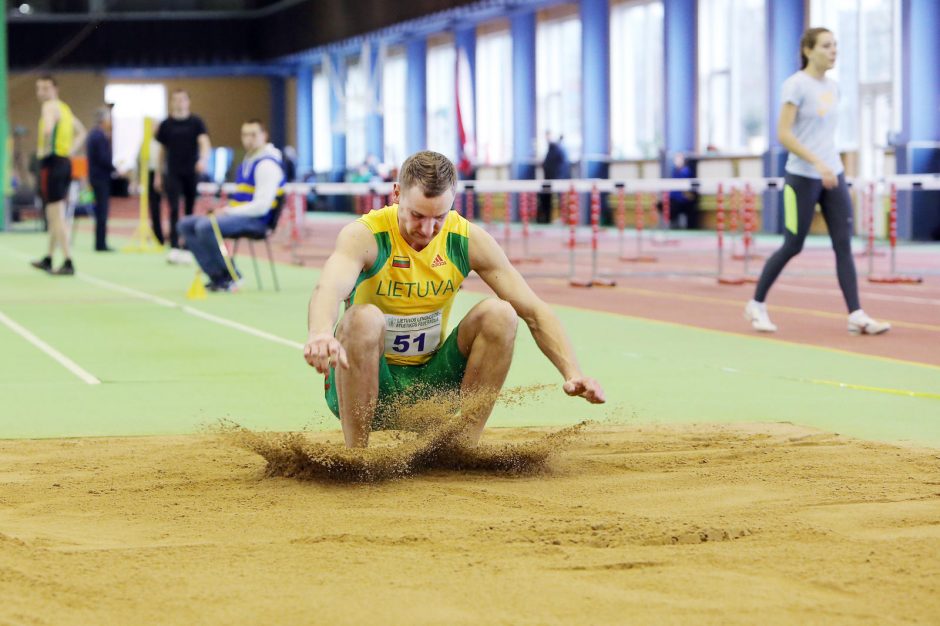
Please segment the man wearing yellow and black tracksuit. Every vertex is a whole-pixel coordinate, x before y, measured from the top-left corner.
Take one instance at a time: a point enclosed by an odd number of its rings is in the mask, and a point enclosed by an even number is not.
[[[280,151],[268,142],[268,135],[261,121],[254,118],[242,124],[241,137],[246,153],[237,173],[236,192],[231,196],[229,205],[221,209],[214,209],[220,233],[223,237],[262,236],[273,226],[274,214],[284,195],[285,178]],[[210,219],[202,216],[187,216],[179,222],[178,228],[186,246],[210,281],[206,288],[212,291],[233,291],[237,286],[226,265]]]
[[[39,192],[44,203],[49,235],[48,254],[41,259],[31,263],[34,267],[56,275],[74,275],[74,267],[71,259],[68,232],[65,221],[65,203],[71,181],[71,157],[81,149],[86,137],[86,131],[82,123],[76,118],[67,104],[59,100],[57,84],[52,76],[42,76],[36,81],[37,95],[42,107],[38,128],[37,156],[40,164]],[[64,258],[63,264],[54,271],[52,267],[52,257],[57,247],[61,248]]]
[[[340,231],[335,249],[325,265],[308,308],[308,338],[303,353],[308,364],[326,376],[326,401],[340,419],[347,447],[366,447],[371,429],[395,426],[387,421],[391,407],[428,397],[428,391],[459,393],[462,401],[472,396],[480,399],[460,408],[467,421],[466,441],[474,445],[479,439],[511,364],[517,321],[520,317],[526,322],[538,346],[564,378],[563,392],[599,404],[606,400],[599,382],[582,374],[572,346],[556,314],[531,289],[490,234],[451,210],[456,192],[456,169],[446,156],[425,150],[409,157],[402,166],[394,192],[399,202],[358,219]],[[448,335],[448,323],[454,298],[464,278],[474,270],[498,297],[477,303]],[[346,309],[334,330],[339,304],[346,300]]]

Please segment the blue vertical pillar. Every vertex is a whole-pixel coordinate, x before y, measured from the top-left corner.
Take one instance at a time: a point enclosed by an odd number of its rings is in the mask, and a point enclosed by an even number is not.
[[[286,82],[283,76],[269,76],[270,94],[270,111],[267,123],[269,133],[269,139],[276,147],[283,148],[286,143],[286,132],[285,128],[286,110]]]
[[[610,148],[610,49],[609,0],[581,0],[580,11],[582,34],[582,95],[583,161],[582,176],[589,178],[604,178],[608,177]]]
[[[313,76],[313,65],[305,64],[298,69],[296,77],[296,141],[298,160],[297,168],[298,178],[313,170],[313,100],[312,96]]]
[[[513,112],[513,149],[512,178],[517,179],[533,179],[535,175],[536,117],[535,104],[536,82],[536,16],[532,10],[525,10],[510,17],[510,27],[512,42],[512,65],[513,73],[512,90]]]
[[[374,155],[378,162],[384,162],[384,120],[381,111],[382,94],[385,87],[383,83],[382,70],[379,61],[380,46],[378,42],[371,42],[369,58],[369,64],[366,70],[367,83],[370,87],[371,98],[369,104],[370,109],[366,119],[366,152]]]
[[[901,0],[902,120],[902,132],[896,147],[897,170],[899,174],[940,173],[940,72],[937,68],[940,51],[940,4],[934,0]],[[924,240],[940,237],[940,191],[918,191],[911,193],[898,193],[898,231],[900,237]]]
[[[663,0],[664,16],[665,116],[665,161],[663,165],[663,175],[669,175],[673,153],[678,152],[688,153],[694,151],[696,143],[695,131],[696,125],[696,84],[697,20],[695,0]]]
[[[781,101],[782,85],[786,78],[800,69],[800,41],[806,20],[804,4],[790,0],[766,0],[767,59],[768,77],[768,96],[767,111],[768,149],[764,156],[764,176],[783,176],[787,151],[780,145],[776,130],[778,120],[782,106]],[[763,193],[762,228],[764,232],[777,233],[782,231],[782,190],[772,191]]]
[[[457,55],[457,76],[461,83],[469,84],[469,93],[462,93],[458,83],[457,94],[457,105],[460,110],[460,119],[465,137],[464,141],[461,140],[461,132],[459,127],[457,141],[458,169],[462,177],[467,177],[473,173],[473,167],[477,164],[476,141],[476,90],[475,75],[476,61],[475,57],[476,47],[476,30],[474,26],[456,28],[455,33],[455,44]],[[462,76],[465,71],[468,75]]]
[[[427,83],[427,40],[422,37],[418,37],[408,42],[406,49],[406,87],[405,100],[407,104],[406,119],[406,147],[409,155],[426,148],[427,141],[426,137],[427,103],[426,91]]]
[[[330,52],[329,57],[333,70],[333,75],[330,86],[330,113],[332,141],[332,169],[330,179],[335,182],[344,182],[346,169],[346,143],[345,112],[337,90],[345,90],[346,72],[346,65],[344,56],[340,53]]]

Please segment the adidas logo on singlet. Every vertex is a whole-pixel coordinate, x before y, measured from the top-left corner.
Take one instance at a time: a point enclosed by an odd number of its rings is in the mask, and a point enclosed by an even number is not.
[[[431,264],[431,268],[441,267],[447,264],[446,260],[438,253],[435,258]]]

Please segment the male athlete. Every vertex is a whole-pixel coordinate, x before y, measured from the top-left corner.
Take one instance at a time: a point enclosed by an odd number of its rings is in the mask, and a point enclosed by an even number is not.
[[[326,401],[340,419],[347,447],[366,447],[373,427],[382,427],[383,408],[416,397],[420,390],[460,391],[461,395],[480,394],[481,401],[463,407],[470,426],[466,437],[472,445],[478,441],[511,365],[518,316],[525,320],[538,346],[564,377],[563,389],[569,396],[580,396],[592,403],[604,403],[604,392],[598,382],[582,374],[569,339],[552,309],[533,292],[492,237],[451,209],[456,194],[456,172],[453,164],[441,154],[424,150],[409,157],[402,166],[394,191],[399,203],[365,215],[342,229],[310,300],[308,321],[309,335],[303,352],[307,363],[326,376]],[[448,336],[447,331],[449,313],[459,286],[473,269],[498,296],[478,303]],[[339,306],[345,299],[346,309],[334,331]]]
[[[40,165],[40,194],[44,203],[48,230],[48,250],[46,256],[31,263],[34,267],[55,275],[74,275],[74,269],[70,252],[70,244],[65,215],[66,199],[72,176],[70,159],[83,147],[87,134],[86,129],[67,104],[58,98],[58,85],[53,77],[47,75],[39,78],[36,82],[37,97],[41,104],[41,114],[38,127],[37,157]],[[63,265],[53,270],[52,257],[57,247],[61,249],[64,258]]]

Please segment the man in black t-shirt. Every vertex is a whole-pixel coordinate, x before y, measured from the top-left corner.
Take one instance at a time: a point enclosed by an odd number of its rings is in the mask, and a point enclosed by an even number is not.
[[[190,96],[185,90],[177,89],[170,96],[170,116],[159,125],[155,137],[161,146],[160,166],[155,174],[154,185],[157,190],[165,192],[169,206],[171,249],[166,260],[171,263],[180,263],[190,260],[189,254],[180,250],[177,228],[180,195],[185,199],[185,215],[192,215],[196,197],[196,188],[199,176],[206,173],[211,146],[206,127],[202,119],[190,113]]]

